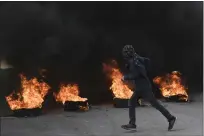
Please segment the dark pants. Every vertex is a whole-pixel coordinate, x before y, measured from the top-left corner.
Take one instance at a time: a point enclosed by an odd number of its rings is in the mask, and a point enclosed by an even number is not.
[[[152,93],[151,87],[145,87],[147,88],[139,89],[135,90],[135,91],[129,100],[129,116],[130,120],[129,122],[130,124],[134,124],[136,123],[135,110],[136,102],[138,99],[138,97],[141,97],[149,102],[150,102],[151,105],[158,110],[165,116],[168,121],[172,116],[167,109],[166,109],[158,102],[154,96],[153,91]]]

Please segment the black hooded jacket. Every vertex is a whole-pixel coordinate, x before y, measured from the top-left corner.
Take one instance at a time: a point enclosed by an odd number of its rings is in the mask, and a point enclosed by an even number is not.
[[[148,66],[150,62],[151,61],[147,58],[141,57],[142,56],[137,56],[137,57],[129,59],[128,60],[128,64],[126,65],[129,70],[129,73],[124,75],[124,80],[130,80],[134,81],[136,88],[136,90],[145,89],[143,88],[151,87],[151,84],[149,80],[147,70],[148,72]]]

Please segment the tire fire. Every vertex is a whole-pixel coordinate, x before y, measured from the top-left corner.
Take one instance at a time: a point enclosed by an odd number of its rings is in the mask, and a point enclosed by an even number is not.
[[[67,85],[61,85],[60,87],[60,91],[58,93],[54,93],[55,100],[58,102],[61,102],[64,106],[66,102],[85,102],[89,99],[85,98],[83,98],[79,96],[79,88],[77,84],[69,84]],[[88,110],[89,108],[88,104],[87,106],[79,106],[79,109],[84,110]]]
[[[40,82],[36,79],[38,78],[33,78],[29,80],[27,80],[25,76],[21,74],[20,76],[21,80],[21,89],[18,93],[14,92],[12,93],[8,96],[6,96],[6,99],[9,105],[12,110],[28,109],[41,108],[42,106],[43,101],[44,103],[44,98],[48,92],[50,88],[45,82]]]
[[[117,65],[117,63],[114,59],[111,63],[112,64],[107,64],[103,63],[103,70],[106,74],[108,77],[108,78],[112,80],[112,85],[110,86],[110,90],[111,90],[115,98],[124,99],[129,99],[132,95],[133,93],[129,87],[122,81],[121,80],[123,75],[122,74],[119,69]]]
[[[188,101],[188,95],[186,91],[188,89],[184,87],[181,82],[181,73],[180,73],[177,71],[173,71],[172,73],[168,74],[167,75],[163,77],[159,77],[159,76],[154,78],[153,81],[154,83],[158,85],[160,89],[163,96],[167,98],[169,98],[173,96],[180,96],[179,99],[180,100]]]

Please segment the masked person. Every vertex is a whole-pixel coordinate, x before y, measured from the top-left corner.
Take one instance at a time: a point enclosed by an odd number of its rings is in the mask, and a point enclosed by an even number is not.
[[[170,114],[168,110],[163,107],[156,99],[153,94],[152,89],[151,83],[147,75],[147,64],[148,66],[150,60],[147,58],[142,57],[137,54],[136,53],[132,45],[125,45],[122,51],[122,54],[124,58],[127,62],[126,66],[128,69],[130,73],[123,76],[122,81],[133,81],[136,87],[135,88],[133,94],[129,100],[128,107],[129,105],[129,118],[130,120],[128,124],[126,125],[122,125],[121,127],[125,129],[136,129],[136,124],[135,110],[136,102],[138,99],[138,97],[142,97],[142,98],[147,100],[151,105],[162,113],[166,118],[169,123],[168,130],[171,130],[173,127],[176,120],[176,117]]]

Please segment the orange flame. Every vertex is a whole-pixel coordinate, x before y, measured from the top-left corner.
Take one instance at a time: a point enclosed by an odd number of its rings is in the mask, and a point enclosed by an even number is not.
[[[181,95],[183,96],[179,98],[179,99],[187,101],[188,99],[188,95],[186,91],[188,89],[184,87],[181,82],[181,73],[178,72],[178,71],[174,71],[170,74],[165,75],[167,76],[161,77],[155,77],[153,80],[155,84],[159,85],[161,92],[164,97],[176,96],[177,95]]]
[[[41,108],[42,106],[43,101],[44,103],[44,98],[48,92],[48,90],[51,88],[44,82],[38,82],[37,78],[32,78],[34,79],[27,80],[25,76],[21,75],[20,74],[21,80],[21,86],[22,90],[18,93],[13,92],[8,96],[6,96],[6,99],[9,105],[12,110],[25,109]],[[18,97],[14,98],[14,96],[15,95]]]
[[[72,85],[70,84],[66,85],[61,85],[60,87],[60,91],[58,93],[54,93],[54,96],[57,102],[62,102],[64,105],[66,101],[77,101],[75,102],[80,101],[87,101],[87,98],[81,98],[79,95],[79,88],[77,84]]]
[[[129,85],[124,84],[123,80],[122,82],[121,80],[123,76],[119,69],[114,67],[118,67],[117,64],[117,63],[114,59],[111,64],[107,64],[103,63],[103,69],[106,74],[108,77],[108,78],[112,80],[112,85],[110,86],[110,90],[112,90],[112,92],[114,96],[114,97],[122,99],[128,99],[132,96],[133,92],[131,90],[128,86]]]

